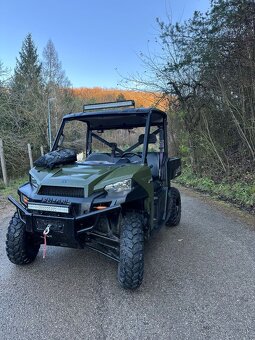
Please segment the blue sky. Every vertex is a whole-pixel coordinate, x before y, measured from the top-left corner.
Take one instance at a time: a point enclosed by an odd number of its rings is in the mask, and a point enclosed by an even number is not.
[[[64,70],[71,81],[74,87],[84,86],[89,87],[98,86],[110,88],[116,88],[120,78],[119,74],[135,73],[142,70],[142,66],[138,56],[139,52],[157,51],[157,47],[154,41],[157,34],[156,17],[166,21],[168,16],[174,21],[184,20],[190,17],[194,10],[206,11],[209,7],[209,0],[132,0],[126,1],[110,0],[106,1],[100,0],[76,0],[68,1],[46,0],[42,1],[30,0],[1,0],[0,5],[1,20],[0,25],[0,59],[4,65],[13,69],[24,38],[30,31],[40,54],[50,37],[56,48]]]

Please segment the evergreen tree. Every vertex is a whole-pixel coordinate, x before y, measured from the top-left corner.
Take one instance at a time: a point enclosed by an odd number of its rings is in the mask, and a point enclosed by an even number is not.
[[[22,91],[28,92],[33,91],[39,92],[42,85],[42,75],[41,77],[42,66],[39,60],[36,47],[32,39],[32,35],[29,33],[23,42],[21,50],[19,53],[19,58],[16,59],[16,65],[14,73],[13,89],[16,93]]]
[[[20,175],[29,168],[27,153],[27,142],[33,146],[33,154],[34,158],[40,155],[40,146],[43,145],[46,150],[49,141],[48,134],[48,104],[50,104],[50,111],[52,122],[53,138],[64,112],[69,112],[73,104],[73,99],[71,95],[71,89],[65,88],[63,83],[66,79],[53,44],[50,44],[50,51],[49,60],[51,60],[50,73],[50,77],[46,79],[43,67],[40,61],[35,44],[30,33],[28,34],[22,43],[22,47],[16,60],[16,65],[12,79],[8,80],[9,73],[0,61],[0,135],[4,142],[6,150],[6,159],[8,171],[11,175],[19,174]],[[50,82],[54,85],[54,91],[50,92],[48,86]],[[50,97],[55,99],[49,102]]]
[[[31,33],[29,33],[23,41],[21,50],[17,59],[10,93],[10,108],[11,112],[10,117],[9,124],[11,128],[9,134],[13,133],[19,136],[19,140],[25,139],[29,142],[35,145],[41,143],[43,144],[47,137],[46,133],[47,113],[47,103],[45,100],[45,93],[42,81],[42,66],[38,56],[37,49],[33,41]]]

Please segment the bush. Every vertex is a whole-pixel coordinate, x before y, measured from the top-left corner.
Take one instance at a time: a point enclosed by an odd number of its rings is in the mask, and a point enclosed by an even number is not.
[[[201,177],[197,176],[189,167],[185,167],[182,174],[177,180],[177,182],[186,186],[191,187],[200,191],[209,193],[215,195],[219,198],[236,204],[249,210],[250,211],[255,213],[255,178],[253,179],[253,183],[252,185],[242,181],[240,181],[233,183],[229,183],[227,178],[222,181],[218,183],[210,178],[205,176]]]

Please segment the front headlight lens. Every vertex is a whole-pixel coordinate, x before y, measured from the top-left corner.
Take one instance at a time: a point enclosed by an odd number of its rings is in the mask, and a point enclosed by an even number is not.
[[[108,184],[110,185],[105,186],[105,190],[109,193],[121,193],[125,191],[130,191],[131,189],[132,182],[131,179],[129,179],[119,182],[117,182],[113,184]]]
[[[26,196],[22,194],[21,193],[20,199],[22,204],[23,203],[26,207],[29,201],[29,198]]]
[[[30,175],[30,183],[31,183],[33,187],[37,188],[38,186],[38,184],[36,180],[33,176]]]

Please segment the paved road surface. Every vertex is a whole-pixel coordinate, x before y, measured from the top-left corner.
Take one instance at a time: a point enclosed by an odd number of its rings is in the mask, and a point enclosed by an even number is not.
[[[180,226],[173,229],[163,229],[146,245],[145,274],[144,282],[141,288],[134,292],[127,292],[120,288],[116,280],[116,264],[101,255],[88,250],[75,250],[59,248],[49,248],[47,259],[43,260],[41,249],[37,260],[31,265],[22,268],[9,263],[5,254],[4,244],[5,234],[9,217],[4,218],[0,228],[0,339],[34,339],[195,339],[255,339],[255,229],[204,199],[185,191],[183,195],[183,218]]]

